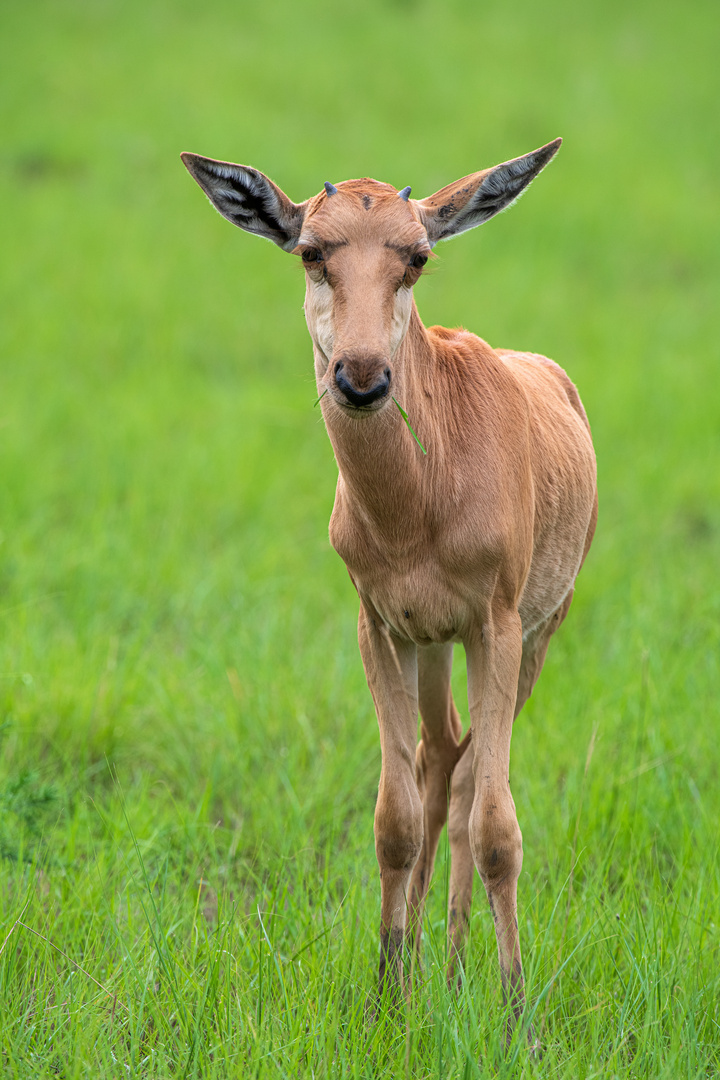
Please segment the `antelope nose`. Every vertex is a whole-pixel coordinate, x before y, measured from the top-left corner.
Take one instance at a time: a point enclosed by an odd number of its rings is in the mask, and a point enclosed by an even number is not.
[[[367,406],[380,399],[386,397],[389,392],[391,380],[391,371],[389,367],[385,367],[380,376],[367,390],[361,390],[356,387],[347,375],[343,361],[338,361],[335,370],[335,379],[336,385],[352,406],[359,407]]]

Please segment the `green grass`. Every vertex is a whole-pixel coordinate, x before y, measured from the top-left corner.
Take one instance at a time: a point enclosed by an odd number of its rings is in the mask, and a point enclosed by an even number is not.
[[[716,4],[523,1],[511,7],[431,0],[371,0],[361,5],[112,0],[6,1],[0,17],[2,251],[0,569],[0,1072],[7,1077],[402,1077],[705,1078],[720,1074],[720,924],[718,695],[720,691],[720,407],[716,314],[719,271]],[[512,212],[440,249],[439,267],[415,291],[425,322],[468,326],[496,345],[538,350],[559,360],[578,384],[592,421],[599,463],[602,516],[569,616],[513,737],[512,784],[526,846],[519,910],[530,1000],[546,1056],[530,1060],[518,1041],[506,1056],[491,918],[477,890],[465,987],[456,999],[443,986],[447,850],[442,846],[426,919],[425,983],[402,1016],[364,1017],[377,970],[379,893],[371,827],[380,759],[376,725],[355,642],[356,597],[326,538],[336,470],[318,411],[297,261],[231,227],[209,208],[177,159],[182,149],[256,165],[298,200],[350,176],[372,175],[422,196],[471,171],[528,151],[563,134],[559,158]]]

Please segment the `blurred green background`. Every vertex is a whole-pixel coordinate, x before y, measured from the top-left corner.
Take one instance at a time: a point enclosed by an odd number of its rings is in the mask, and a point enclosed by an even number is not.
[[[446,855],[442,852],[428,920],[428,993],[401,1023],[365,1024],[362,1004],[373,987],[379,895],[371,827],[380,756],[375,721],[355,642],[356,596],[326,537],[336,471],[315,398],[299,261],[227,224],[208,205],[178,160],[182,149],[259,167],[299,202],[331,182],[366,174],[424,196],[457,178],[564,136],[561,154],[514,210],[439,250],[439,264],[415,291],[424,322],[467,326],[494,345],[543,352],[562,364],[579,387],[593,427],[599,464],[600,524],[572,609],[513,739],[512,783],[526,846],[520,912],[530,991],[546,1048],[545,1062],[523,1062],[528,1075],[707,1077],[719,1068],[718,714],[720,622],[720,405],[716,310],[720,259],[718,6],[710,1],[480,4],[431,0],[369,0],[365,4],[5,0],[0,13],[1,382],[0,655],[0,1025],[6,1074],[262,1076],[477,1076],[521,1068],[502,1057],[492,923],[478,894],[466,986],[454,1005],[442,982]]]

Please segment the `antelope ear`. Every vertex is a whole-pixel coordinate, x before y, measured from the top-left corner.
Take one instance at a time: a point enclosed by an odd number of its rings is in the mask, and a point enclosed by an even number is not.
[[[297,245],[304,219],[306,204],[295,204],[265,175],[254,168],[220,161],[185,152],[180,155],[183,163],[218,211],[229,221],[248,232],[254,233],[272,241],[285,250],[292,251]]]
[[[466,177],[415,203],[420,211],[431,245],[479,225],[511,205],[552,158],[560,147],[562,140],[558,139],[524,156]]]

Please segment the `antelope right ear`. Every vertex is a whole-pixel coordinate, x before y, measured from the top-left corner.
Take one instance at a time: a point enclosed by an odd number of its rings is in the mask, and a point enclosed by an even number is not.
[[[265,175],[254,168],[220,161],[185,152],[180,155],[183,163],[215,207],[227,220],[248,232],[263,236],[290,253],[297,245],[304,220],[307,203],[295,204]]]
[[[497,166],[468,176],[415,203],[420,212],[431,245],[479,225],[511,205],[559,150],[562,140],[558,139],[530,153]]]

